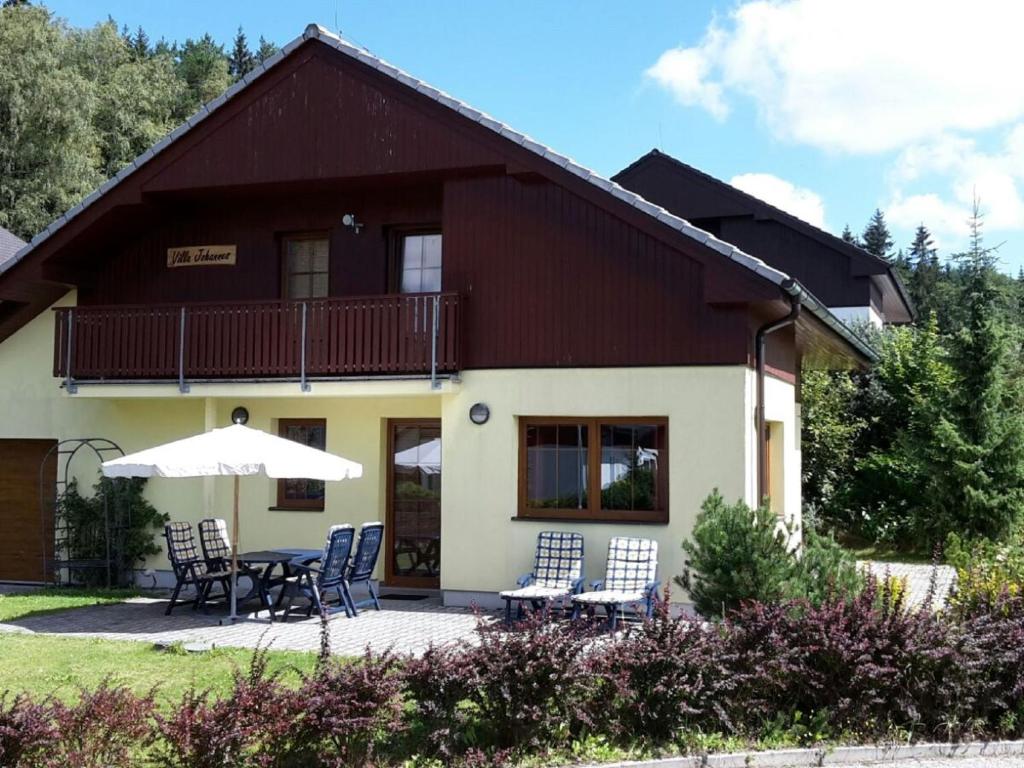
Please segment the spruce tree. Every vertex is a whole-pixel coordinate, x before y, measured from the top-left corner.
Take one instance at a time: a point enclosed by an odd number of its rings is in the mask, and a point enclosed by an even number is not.
[[[256,62],[261,64],[279,51],[278,45],[266,40],[261,34],[258,46],[255,56]]]
[[[861,247],[879,257],[891,261],[892,257],[891,251],[894,243],[885,221],[884,214],[880,209],[876,209],[861,235]]]
[[[147,58],[151,53],[148,35],[140,25],[131,40],[130,44],[133,54],[137,60],[141,60]]]
[[[234,40],[232,50],[229,59],[229,71],[235,80],[241,79],[256,66],[256,60],[249,48],[246,36],[240,25]]]
[[[909,264],[912,271],[908,286],[910,295],[921,317],[926,318],[938,308],[937,291],[940,278],[940,268],[936,250],[931,234],[923,223],[917,227],[909,252]]]
[[[985,247],[983,236],[983,218],[976,200],[970,223],[969,250],[955,256],[962,273],[959,302],[963,312],[962,326],[951,337],[951,360],[958,376],[945,413],[937,414],[938,442],[930,453],[932,488],[922,490],[933,500],[935,525],[963,536],[1002,537],[1020,521],[1024,512],[1024,424],[1022,391],[1013,370],[1014,362],[1008,329],[996,306],[998,295],[995,284],[995,248]]]
[[[853,233],[848,224],[846,224],[841,235],[841,239],[846,242],[850,244],[859,246],[860,244],[857,238]]]

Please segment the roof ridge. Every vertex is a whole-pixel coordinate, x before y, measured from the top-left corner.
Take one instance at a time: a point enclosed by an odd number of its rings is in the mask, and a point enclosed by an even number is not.
[[[308,40],[315,39],[396,80],[538,155],[652,217],[689,238],[717,252],[781,288],[791,277],[761,260],[699,228],[659,206],[521,132],[393,65],[319,24],[310,23],[303,32],[221,94],[203,105],[184,122],[136,158],[79,203],[60,216],[0,267],[0,276],[84,210],[198,124]],[[866,356],[873,357],[874,351],[821,304],[817,303],[824,313],[819,318]]]

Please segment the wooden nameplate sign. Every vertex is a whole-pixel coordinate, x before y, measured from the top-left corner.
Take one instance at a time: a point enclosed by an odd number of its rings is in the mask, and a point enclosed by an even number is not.
[[[202,246],[172,247],[167,249],[167,267],[172,268],[194,266],[232,266],[236,264],[236,245],[204,245]]]

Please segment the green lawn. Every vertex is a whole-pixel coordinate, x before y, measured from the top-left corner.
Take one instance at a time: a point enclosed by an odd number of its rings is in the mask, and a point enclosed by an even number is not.
[[[65,699],[75,697],[81,687],[92,688],[106,678],[144,694],[156,686],[160,702],[176,701],[189,686],[224,694],[231,688],[233,671],[248,667],[253,652],[241,649],[218,649],[192,654],[176,646],[160,651],[148,643],[5,633],[0,632],[0,692],[26,692],[38,696],[54,695]],[[36,615],[90,606],[116,603],[140,593],[126,590],[96,590],[48,588],[20,594],[0,595],[0,623]],[[315,654],[273,651],[268,654],[270,670],[280,670],[285,680],[298,681],[298,670],[309,671],[315,662]]]
[[[0,623],[9,622],[20,618],[81,607],[117,603],[140,593],[132,590],[91,590],[79,588],[45,588],[23,593],[0,595]]]
[[[64,699],[74,698],[82,687],[93,688],[107,677],[114,683],[130,686],[137,693],[145,693],[156,686],[158,700],[163,704],[177,701],[185,690],[192,686],[222,695],[230,690],[233,671],[247,668],[253,652],[242,649],[219,649],[198,653],[190,653],[173,646],[167,650],[158,650],[149,643],[0,633],[0,692],[26,692],[36,696],[54,695]],[[311,671],[316,659],[313,653],[271,651],[268,655],[269,669],[281,672],[284,682],[295,682],[300,678],[296,670]]]

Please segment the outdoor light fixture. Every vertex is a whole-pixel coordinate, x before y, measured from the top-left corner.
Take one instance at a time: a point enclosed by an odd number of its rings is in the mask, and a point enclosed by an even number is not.
[[[248,410],[245,407],[239,406],[234,408],[231,414],[232,423],[244,425],[248,422],[249,416]]]
[[[469,413],[470,420],[477,425],[482,425],[488,421],[490,414],[490,409],[485,403],[477,403],[471,406]]]
[[[363,223],[357,221],[355,214],[348,213],[343,215],[342,219],[342,223],[344,226],[352,228],[357,235],[363,226]]]

